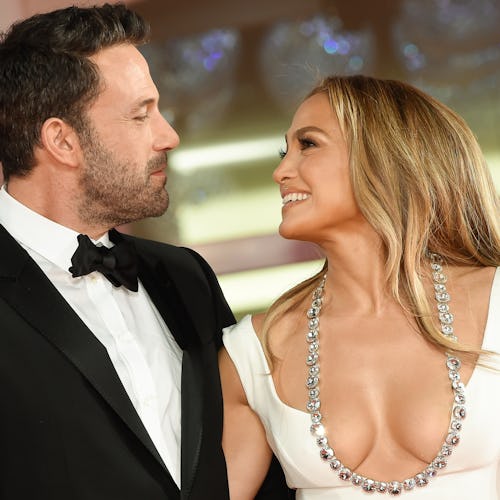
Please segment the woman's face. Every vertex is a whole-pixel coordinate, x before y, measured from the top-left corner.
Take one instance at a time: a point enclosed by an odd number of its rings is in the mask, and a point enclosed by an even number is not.
[[[280,233],[283,237],[320,243],[334,240],[336,236],[343,231],[349,231],[356,227],[363,218],[355,201],[349,174],[349,150],[326,94],[322,93],[311,96],[302,103],[296,112],[289,130],[286,136],[287,148],[282,160],[274,172],[273,179],[279,184],[283,203]]]

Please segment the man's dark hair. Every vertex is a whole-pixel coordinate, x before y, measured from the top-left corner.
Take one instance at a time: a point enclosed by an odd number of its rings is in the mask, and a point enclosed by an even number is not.
[[[34,147],[39,144],[41,127],[49,117],[59,117],[80,133],[86,129],[87,124],[85,111],[98,95],[101,89],[101,83],[97,66],[88,58],[101,50],[119,44],[130,43],[134,45],[145,43],[149,35],[149,27],[142,18],[121,4],[106,4],[100,7],[81,8],[71,7],[37,15],[16,23],[7,32],[0,36],[0,159],[6,180],[11,175],[24,176],[34,167]]]

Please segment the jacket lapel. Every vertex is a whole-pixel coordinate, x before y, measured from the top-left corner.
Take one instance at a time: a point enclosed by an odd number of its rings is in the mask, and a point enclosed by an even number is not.
[[[0,225],[0,241],[3,257],[0,261],[0,296],[28,322],[36,330],[65,355],[95,388],[156,459],[165,468],[161,459],[122,385],[105,348],[97,339],[63,298],[25,250],[20,247],[4,228]],[[172,487],[177,489],[171,477]]]
[[[203,364],[199,350],[192,350],[190,351],[184,351],[183,362],[182,387],[182,456],[181,472],[183,480],[182,487],[182,498],[188,498],[192,487],[200,456],[200,451],[202,442],[203,428],[203,420],[204,392],[203,388],[204,374],[202,368]]]
[[[187,298],[180,293],[180,283],[174,282],[165,265],[159,259],[154,263],[141,258],[139,264],[139,277],[177,342],[183,350],[181,393],[181,461],[182,498],[186,498],[191,487],[198,464],[203,432],[204,381],[203,364],[200,351],[200,334],[194,325]]]
[[[167,272],[166,267],[162,262],[158,260],[154,262],[149,261],[141,255],[139,258],[139,279],[147,291],[151,299],[165,321],[179,346],[184,350],[196,343],[197,335],[196,331],[182,299],[178,292],[177,288]]]

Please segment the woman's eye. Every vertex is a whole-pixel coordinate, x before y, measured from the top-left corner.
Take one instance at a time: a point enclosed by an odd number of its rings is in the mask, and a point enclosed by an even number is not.
[[[297,149],[304,150],[313,147],[317,146],[316,142],[308,138],[303,137],[305,138],[298,138],[297,140],[299,148]],[[280,158],[282,159],[286,156],[288,152],[286,149],[280,148],[278,153]]]
[[[136,121],[143,122],[148,118],[149,118],[149,115],[147,114],[145,115],[137,116],[134,118]]]
[[[316,143],[310,139],[306,138],[300,138],[299,141],[299,143],[301,147],[301,149],[305,149],[316,146]]]

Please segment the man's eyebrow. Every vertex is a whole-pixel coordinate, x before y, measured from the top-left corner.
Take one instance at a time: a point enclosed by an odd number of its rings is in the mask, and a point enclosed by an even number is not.
[[[133,105],[131,109],[131,113],[133,113],[137,112],[142,109],[142,108],[155,103],[157,99],[153,98],[147,98]]]

